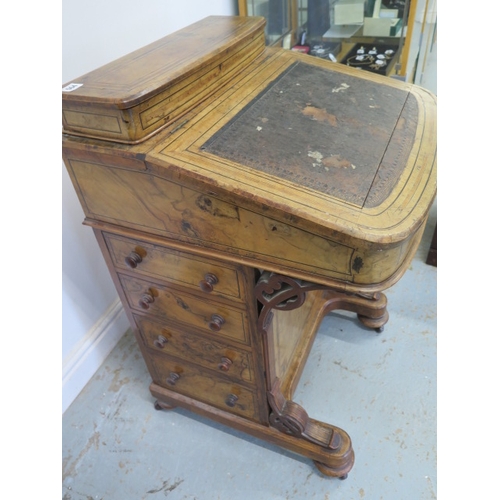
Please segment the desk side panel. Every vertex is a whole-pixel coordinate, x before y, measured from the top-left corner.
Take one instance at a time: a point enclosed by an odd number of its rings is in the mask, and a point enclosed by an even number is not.
[[[405,257],[405,246],[410,240],[386,248],[353,240],[346,243],[343,234],[329,238],[320,235],[299,220],[295,220],[293,225],[287,222],[285,215],[273,210],[265,215],[265,207],[253,210],[243,208],[235,196],[233,204],[223,200],[212,191],[189,187],[178,181],[165,179],[146,171],[131,170],[124,164],[107,164],[72,152],[67,155],[66,162],[87,217],[92,219],[154,234],[192,245],[196,248],[206,248],[218,251],[236,262],[315,281],[321,281],[341,287],[345,283],[373,286],[386,280],[399,268]]]

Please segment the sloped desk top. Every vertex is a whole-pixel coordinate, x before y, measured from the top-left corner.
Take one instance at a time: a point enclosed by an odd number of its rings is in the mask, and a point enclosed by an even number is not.
[[[212,94],[144,142],[128,145],[105,141],[93,141],[92,151],[111,152],[116,157],[142,159],[145,170],[161,178],[172,179],[181,177],[222,203],[236,203],[238,207],[264,216],[272,210],[274,219],[312,237],[329,239],[332,255],[324,248],[317,255],[312,244],[310,259],[320,264],[312,271],[313,263],[293,261],[291,265],[279,265],[280,256],[267,258],[267,267],[280,272],[294,268],[298,277],[326,280],[335,279],[367,289],[383,289],[395,282],[404,272],[416,248],[430,207],[436,193],[436,104],[434,95],[418,87],[285,50],[265,48],[250,63],[231,75],[229,82],[213,89]],[[252,264],[274,251],[265,240],[255,243],[240,230],[230,235],[234,242],[223,245],[237,260]],[[222,243],[203,236],[185,233],[171,236],[220,249]],[[88,140],[72,137],[72,147],[90,148]],[[105,220],[127,220],[127,214],[110,215]],[[341,265],[335,263],[335,251],[340,248]],[[147,229],[161,232],[162,223]],[[333,272],[326,272],[331,260]]]

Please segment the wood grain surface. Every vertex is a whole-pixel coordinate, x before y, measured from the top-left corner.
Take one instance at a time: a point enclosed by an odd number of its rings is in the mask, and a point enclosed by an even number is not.
[[[63,158],[85,214],[85,224],[92,227],[153,381],[149,391],[158,399],[157,409],[178,405],[313,459],[319,470],[328,476],[345,477],[355,463],[351,440],[344,430],[313,419],[292,398],[323,315],[334,309],[351,310],[366,327],[380,329],[388,320],[386,295],[378,293],[395,283],[405,273],[419,244],[436,190],[436,98],[431,93],[409,84],[295,52],[264,46],[264,19],[211,17],[81,77],[83,85],[63,90]]]
[[[144,140],[209,96],[222,84],[227,82],[243,67],[251,62],[264,48],[264,18],[211,16],[78,78],[72,83],[63,85],[63,129],[73,134],[109,139],[120,142],[133,143]]]

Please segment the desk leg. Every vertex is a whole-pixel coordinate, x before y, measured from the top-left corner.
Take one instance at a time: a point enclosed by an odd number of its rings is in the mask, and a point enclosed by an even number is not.
[[[330,312],[336,309],[350,311],[356,313],[360,322],[369,328],[373,329],[378,333],[382,332],[384,325],[388,322],[389,316],[387,309],[387,299],[385,295],[379,292],[371,294],[349,294],[348,293],[329,290],[324,293],[326,301],[325,308],[325,312]]]
[[[386,309],[387,299],[383,293],[365,294],[351,294],[333,289],[324,285],[320,285],[272,273],[264,272],[255,286],[256,299],[262,304],[258,321],[258,329],[263,338],[266,357],[266,380],[270,409],[269,422],[270,426],[289,436],[303,442],[302,451],[299,443],[297,451],[312,458],[317,468],[324,474],[344,479],[354,464],[354,454],[348,434],[340,428],[310,418],[304,408],[284,396],[281,382],[274,370],[274,357],[272,337],[272,326],[273,310],[290,311],[305,305],[307,292],[322,290],[322,299],[316,313],[321,318],[329,312],[338,309],[354,312],[365,326],[381,331],[389,316]],[[312,339],[316,331],[306,333]]]
[[[271,389],[268,393],[268,400],[272,410],[269,417],[269,425],[286,435],[297,438],[295,451],[311,458],[318,469],[325,475],[345,479],[354,464],[354,454],[350,438],[346,432],[341,429],[326,423],[311,419],[303,408],[295,402],[285,399],[280,389],[280,380],[276,378]]]

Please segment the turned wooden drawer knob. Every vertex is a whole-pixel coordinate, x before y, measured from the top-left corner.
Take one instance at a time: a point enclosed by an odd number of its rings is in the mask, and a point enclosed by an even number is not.
[[[214,285],[218,283],[218,277],[211,273],[207,273],[204,277],[204,280],[200,281],[199,285],[202,291],[209,293],[213,291],[213,289]]]
[[[133,251],[131,251],[129,255],[125,258],[125,264],[129,267],[133,269],[135,269],[136,268],[138,264],[142,262],[142,258],[137,252]]]
[[[168,343],[168,339],[165,337],[161,335],[158,335],[157,339],[154,341],[154,345],[158,348],[163,349],[165,345],[166,344]]]
[[[154,301],[154,296],[149,292],[144,294],[141,298],[138,303],[141,308],[145,310],[148,310],[150,306]]]
[[[229,394],[231,395],[228,395],[225,401],[226,405],[230,407],[234,407],[239,398],[235,395],[233,394]]]
[[[220,331],[221,328],[225,321],[223,317],[217,314],[213,314],[211,318],[211,320],[208,324],[209,328],[213,331]]]
[[[233,363],[232,360],[226,357],[221,357],[221,360],[219,364],[218,363],[218,368],[222,371],[228,371],[232,364]]]
[[[179,374],[175,372],[171,372],[166,380],[168,384],[172,386],[176,385],[176,384],[180,377],[180,374]]]

